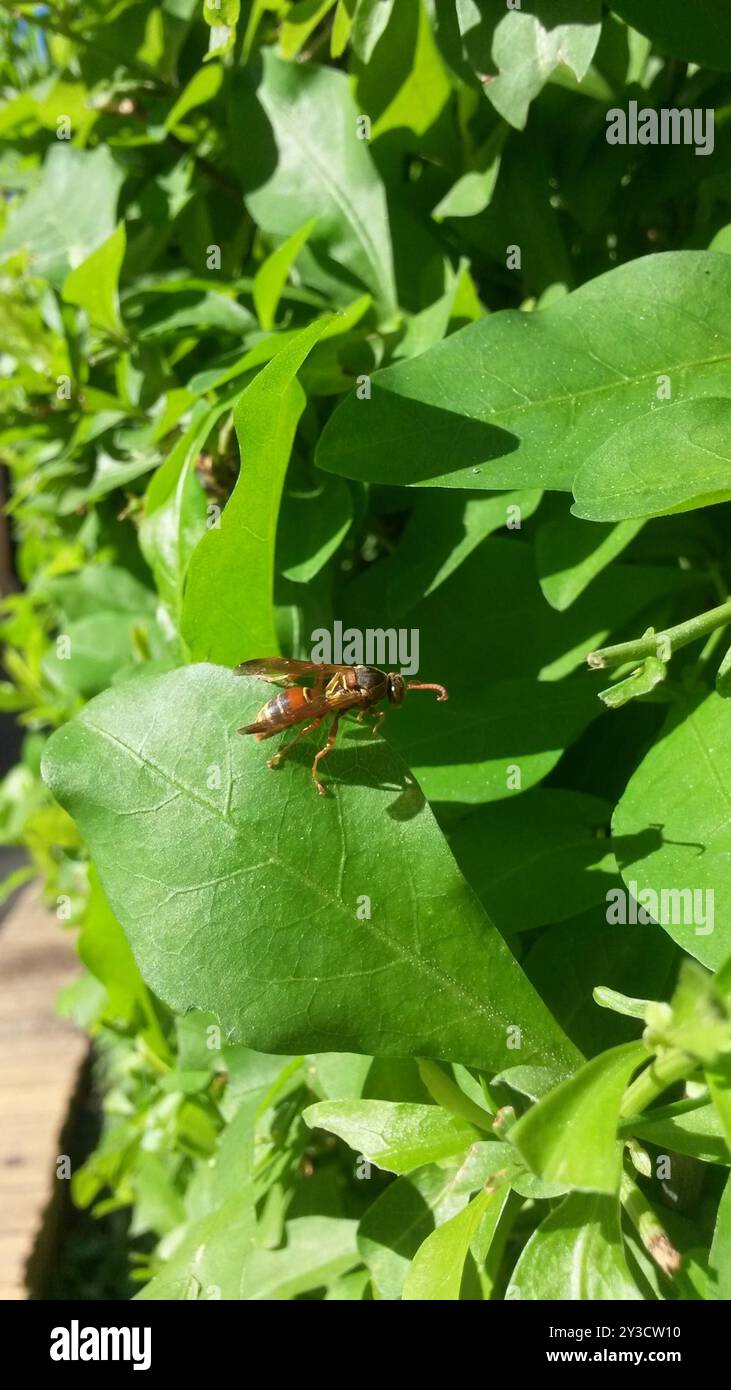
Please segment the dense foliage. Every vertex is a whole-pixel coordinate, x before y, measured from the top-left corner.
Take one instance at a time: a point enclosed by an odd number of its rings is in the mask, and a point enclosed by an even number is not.
[[[731,1294],[731,838],[731,652],[731,547],[731,20],[722,1],[586,0],[516,6],[489,0],[59,0],[42,7],[16,0],[1,18],[1,437],[19,588],[3,601],[6,678],[0,701],[27,729],[22,760],[0,789],[0,834],[24,845],[88,971],[63,1003],[95,1036],[105,1101],[102,1141],[71,1179],[75,1202],[98,1213],[128,1212],[131,1259],[144,1299],[698,1299]],[[377,733],[349,718],[322,770],[331,794],[315,796],[309,774],[316,734],[274,772],[256,740],[238,737],[273,689],[231,669],[251,657],[310,656],[313,632],[334,625],[417,634],[419,677],[449,686],[449,703],[413,693]],[[610,142],[607,114],[639,108],[717,112],[713,143]]]

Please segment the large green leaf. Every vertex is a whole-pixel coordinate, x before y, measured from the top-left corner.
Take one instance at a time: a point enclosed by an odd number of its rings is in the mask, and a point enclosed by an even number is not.
[[[492,917],[510,934],[567,918],[604,899],[608,888],[620,882],[608,837],[611,805],[595,796],[553,788],[537,788],[512,801],[493,803],[461,819],[449,839],[458,864]]]
[[[264,50],[259,64],[237,74],[232,87],[230,119],[235,133],[235,151],[249,210],[261,228],[271,237],[291,237],[307,221],[317,219],[308,241],[315,254],[314,264],[332,280],[348,286],[348,299],[356,282],[370,289],[384,311],[391,313],[395,306],[392,250],[385,192],[365,142],[358,134],[358,113],[345,73],[309,64],[284,62],[270,50]],[[322,130],[328,131],[327,148],[322,143]]]
[[[591,454],[574,479],[574,515],[594,521],[618,521],[628,518],[643,518],[720,503],[731,498],[729,471],[731,460],[731,398],[713,397],[670,404],[623,425]]]
[[[729,831],[731,762],[731,711],[728,702],[713,692],[704,698],[691,694],[675,703],[668,716],[661,739],[650,749],[631,779],[616,809],[612,826],[616,856],[628,890],[625,921],[630,921],[630,910],[638,922],[647,921],[646,912],[687,952],[714,969],[722,964],[731,950],[731,836]],[[617,902],[617,911],[624,911],[625,904]]]
[[[533,549],[516,535],[486,539],[419,603],[408,609],[408,621],[418,635],[419,678],[444,682],[451,693],[447,705],[414,693],[388,720],[389,737],[405,755],[430,800],[496,801],[535,784],[553,768],[564,750],[602,709],[584,669],[586,652],[605,641],[599,635],[649,605],[648,620],[656,619],[659,599],[689,582],[677,568],[616,566],[600,575],[564,615],[551,610],[543,599],[536,579]],[[344,626],[379,629],[401,620],[401,577],[406,599],[413,598],[411,572],[416,544],[414,540],[401,567],[398,556],[373,566],[346,593],[343,603]],[[444,506],[448,519],[443,540],[435,528],[436,559],[447,551],[447,536],[459,550],[464,527],[459,518],[464,509]],[[421,574],[432,577],[435,567],[416,555]],[[490,523],[491,506],[480,520]]]
[[[731,355],[731,259],[718,253],[683,251],[645,257],[609,271],[543,310],[528,312],[506,310],[486,317],[452,335],[416,359],[389,367],[373,375],[371,400],[349,396],[334,413],[320,440],[317,463],[326,470],[374,482],[472,488],[545,487],[567,491],[586,457],[624,423],[658,409],[658,376],[670,376],[674,399],[731,394],[729,363]]]
[[[212,660],[231,665],[253,657],[274,655],[279,650],[274,623],[273,592],[276,530],[282,489],[296,427],[305,403],[304,393],[295,376],[310,350],[329,324],[324,317],[303,330],[264,368],[238,400],[234,414],[241,461],[239,479],[220,518],[220,524],[209,528],[190,559],[180,627],[194,658]]]
[[[487,689],[476,683],[470,696],[457,699],[451,696],[449,706],[427,704],[427,697],[414,695],[408,710],[396,712],[389,722],[389,738],[412,767],[430,801],[477,803],[500,800],[537,785],[557,764],[564,751],[599,714],[599,703],[580,677],[549,683],[525,676],[494,681]],[[432,674],[440,679],[445,674],[437,669]]]
[[[598,1007],[593,998],[595,986],[606,986],[623,993],[644,998],[664,998],[672,985],[677,968],[677,948],[658,926],[647,925],[639,932],[625,925],[606,922],[606,904],[599,904],[590,910],[543,933],[524,959],[525,969],[541,996],[574,1042],[586,1056],[594,1056],[604,1048],[626,1041],[638,1034],[638,1024],[632,1019]],[[571,970],[566,970],[566,961],[571,961]]]
[[[106,692],[54,735],[47,748],[43,773],[56,796],[77,820],[92,850],[107,896],[131,943],[144,977],[156,994],[181,1012],[193,1007],[216,1012],[227,1032],[264,1051],[360,1050],[374,1055],[439,1057],[495,1069],[517,1059],[508,1048],[508,1028],[519,1022],[524,1054],[560,1073],[571,1069],[577,1056],[525,981],[519,967],[459,874],[432,816],[401,762],[386,744],[354,731],[331,759],[335,788],[329,798],[317,798],[302,758],[296,755],[278,772],[268,771],[260,745],[237,737],[235,729],[253,718],[268,688],[216,667],[194,666],[156,678],[141,678]]]

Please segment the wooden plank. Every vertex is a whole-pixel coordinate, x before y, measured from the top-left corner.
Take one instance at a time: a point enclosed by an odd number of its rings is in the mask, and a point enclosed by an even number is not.
[[[54,1010],[57,992],[77,976],[80,971],[72,936],[41,904],[36,885],[31,884],[19,894],[0,928],[0,1242],[0,1299],[26,1299],[28,1265],[42,1251],[46,1258],[61,1195],[56,1170],[63,1130],[89,1044],[86,1038],[70,1021],[58,1018]]]

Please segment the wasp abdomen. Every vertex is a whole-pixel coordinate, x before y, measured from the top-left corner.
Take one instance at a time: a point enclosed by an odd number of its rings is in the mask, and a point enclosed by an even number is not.
[[[311,700],[311,692],[309,688],[292,687],[281,691],[266,703],[258,713],[255,724],[265,723],[270,726],[269,733],[277,732],[295,722],[298,715],[306,710]],[[256,736],[260,739],[268,736],[268,733],[261,733]]]

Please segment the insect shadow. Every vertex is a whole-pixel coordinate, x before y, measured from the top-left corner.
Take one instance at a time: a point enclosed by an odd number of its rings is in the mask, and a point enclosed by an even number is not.
[[[354,724],[347,727],[347,741],[333,750],[328,760],[328,794],[335,798],[342,787],[359,786],[397,793],[395,799],[385,808],[386,814],[394,820],[403,821],[412,819],[426,806],[426,798],[412,773],[383,739],[374,739],[369,729]],[[317,740],[306,739],[292,753],[288,763],[306,769],[309,775],[312,752]],[[274,769],[274,775],[280,775],[285,769]]]
[[[665,845],[673,845],[696,849],[699,855],[705,854],[705,846],[699,842],[678,840],[671,839],[664,835],[664,823],[652,823],[640,831],[626,835],[615,835],[611,837],[612,848],[620,868],[645,859]]]

